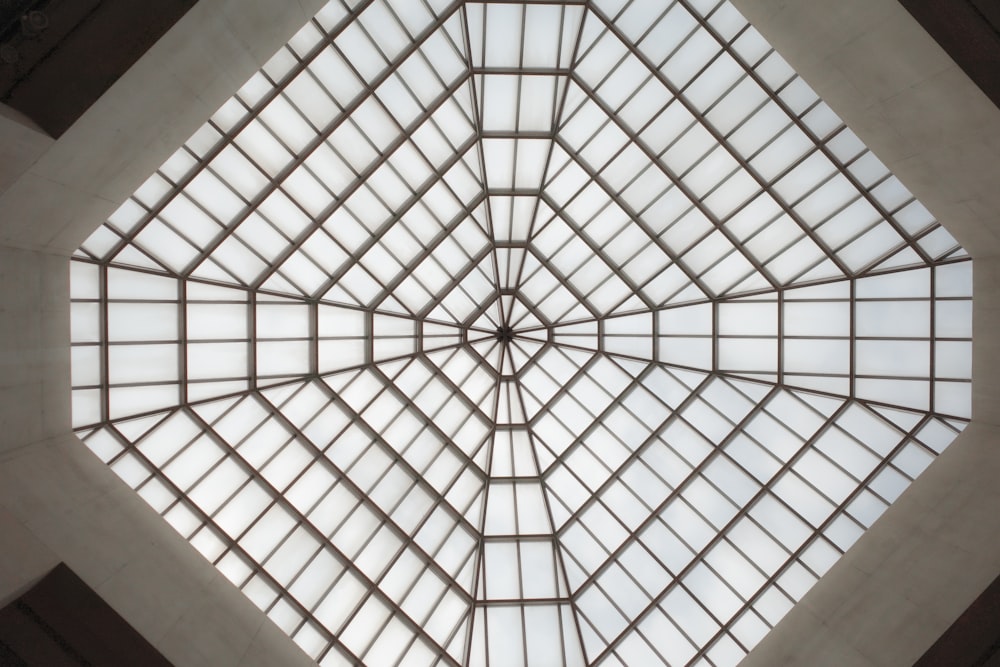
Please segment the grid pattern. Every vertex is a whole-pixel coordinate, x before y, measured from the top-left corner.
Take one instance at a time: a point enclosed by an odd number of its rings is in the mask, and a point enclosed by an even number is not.
[[[82,245],[72,261],[73,423],[86,444],[321,665],[731,665],[736,664],[958,433],[970,418],[972,265],[965,251],[726,1],[603,0],[541,3],[386,0],[332,0]]]

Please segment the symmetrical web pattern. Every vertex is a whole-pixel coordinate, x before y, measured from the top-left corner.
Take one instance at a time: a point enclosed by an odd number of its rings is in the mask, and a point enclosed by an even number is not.
[[[971,264],[965,252],[728,3],[709,0],[522,3],[431,0],[332,0],[84,243],[72,262],[74,421],[82,440],[322,665],[734,665],[958,433],[969,418],[971,363]]]

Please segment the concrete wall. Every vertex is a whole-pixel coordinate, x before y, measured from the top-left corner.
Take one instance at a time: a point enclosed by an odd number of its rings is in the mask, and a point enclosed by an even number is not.
[[[68,256],[84,238],[322,5],[322,0],[202,0],[56,142],[8,109],[0,109],[0,536],[0,604],[14,598],[62,560],[176,665],[312,665],[296,646],[73,436],[70,429],[70,390]]]
[[[1000,372],[997,350],[1000,310],[1000,112],[895,0],[733,0],[737,7],[975,257],[973,423],[748,657],[744,665],[767,667],[786,664],[843,667],[912,665],[1000,572],[1000,414],[997,410]]]

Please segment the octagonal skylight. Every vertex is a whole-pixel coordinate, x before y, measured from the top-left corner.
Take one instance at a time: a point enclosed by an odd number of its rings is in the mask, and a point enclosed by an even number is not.
[[[552,3],[333,0],[85,241],[72,262],[74,424],[85,443],[322,665],[731,665],[737,663],[956,435],[970,417],[971,262],[956,242],[727,2],[626,0]]]

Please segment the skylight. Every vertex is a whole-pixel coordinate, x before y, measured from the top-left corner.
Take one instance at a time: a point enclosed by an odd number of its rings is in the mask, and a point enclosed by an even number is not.
[[[626,0],[552,3],[332,0],[85,242],[72,261],[74,425],[86,444],[321,665],[732,665],[738,662],[962,429],[970,416],[972,262],[951,236],[727,2]]]

